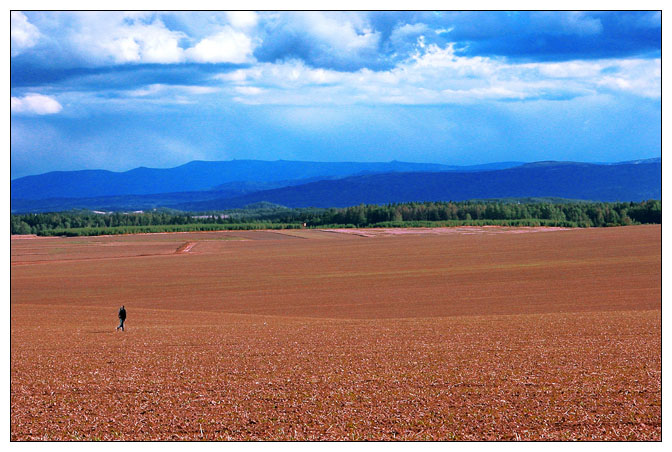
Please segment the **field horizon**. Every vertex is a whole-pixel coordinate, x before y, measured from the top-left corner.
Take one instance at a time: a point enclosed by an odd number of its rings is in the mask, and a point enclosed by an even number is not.
[[[661,440],[661,225],[583,229],[490,227],[199,232],[63,238],[11,236],[11,440],[427,440]],[[123,304],[128,311],[127,332],[116,332],[116,310]]]

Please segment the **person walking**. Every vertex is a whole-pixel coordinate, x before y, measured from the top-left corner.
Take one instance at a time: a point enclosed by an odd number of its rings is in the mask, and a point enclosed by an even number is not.
[[[124,332],[124,323],[126,319],[126,311],[124,306],[122,305],[118,312],[118,318],[120,319],[120,323],[118,327],[115,329],[118,331],[120,327]]]

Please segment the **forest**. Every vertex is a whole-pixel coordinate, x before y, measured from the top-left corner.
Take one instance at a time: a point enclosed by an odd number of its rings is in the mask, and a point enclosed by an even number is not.
[[[232,229],[264,229],[362,227],[420,227],[474,225],[587,227],[609,227],[662,222],[661,200],[614,203],[534,199],[521,200],[468,201],[460,202],[417,202],[380,205],[361,205],[344,208],[301,208],[293,209],[268,203],[259,203],[248,208],[214,212],[187,213],[171,211],[97,213],[90,211],[75,211],[10,215],[11,234],[34,234],[42,236],[76,236],[159,232],[206,231]]]

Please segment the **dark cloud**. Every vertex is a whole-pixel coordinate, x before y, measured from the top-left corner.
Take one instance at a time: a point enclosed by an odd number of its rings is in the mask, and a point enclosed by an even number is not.
[[[215,84],[212,79],[213,74],[225,73],[232,70],[250,66],[248,65],[220,64],[157,64],[127,65],[92,68],[50,68],[24,61],[13,61],[11,65],[11,82],[12,88],[27,88],[47,85],[64,89],[72,88],[78,91],[95,91],[111,89],[132,89],[153,84],[209,86]]]
[[[300,59],[315,67],[352,71],[364,68],[379,70],[391,68],[399,61],[407,58],[418,50],[418,39],[421,35],[424,43],[444,46],[449,42],[455,42],[459,54],[467,56],[489,56],[531,61],[563,61],[571,59],[592,59],[610,57],[659,56],[661,47],[661,18],[659,12],[650,11],[602,12],[514,12],[493,11],[489,12],[379,12],[365,13],[362,17],[379,36],[376,52],[355,52],[345,55],[336,55],[334,48],[309,33],[297,23],[291,13],[266,24],[262,43],[254,55],[261,61],[272,62],[293,59]]]
[[[597,12],[575,13],[566,12],[522,13],[491,12],[462,14],[453,17],[453,29],[447,35],[449,40],[457,42],[456,48],[462,49],[460,53],[464,55],[501,56],[515,59],[533,61],[562,61],[572,59],[591,59],[612,57],[655,56],[660,55],[661,43],[661,28],[660,15],[655,12]]]
[[[323,12],[321,13],[285,13],[262,16],[259,38],[262,44],[253,52],[257,60],[263,62],[275,62],[299,59],[311,66],[346,71],[354,71],[365,67],[373,70],[386,69],[391,67],[380,47],[380,31],[373,27],[365,13]]]
[[[556,61],[610,57],[659,56],[661,47],[661,15],[658,11],[548,12],[506,12],[502,11],[468,12],[386,12],[260,13],[258,26],[248,32],[257,45],[253,55],[260,62],[274,62],[298,59],[310,66],[345,71],[355,71],[360,69],[387,70],[417,52],[419,38],[425,45],[434,44],[443,47],[453,41],[458,55],[501,57],[523,61]],[[196,70],[189,64],[162,65],[171,71],[153,71],[151,66],[132,63],[111,66],[82,51],[82,43],[76,31],[89,21],[85,15],[51,13],[44,15],[34,12],[26,15],[42,32],[38,45],[11,59],[11,82],[13,87],[63,82],[77,77],[116,73],[127,81],[137,77],[138,83],[185,83],[183,78],[201,74],[217,65],[200,65],[203,69]],[[205,13],[186,12],[149,16],[144,22],[159,20],[169,29],[183,33],[182,47],[192,45],[204,36],[197,36],[225,19]],[[104,19],[98,14],[94,19],[100,21]]]

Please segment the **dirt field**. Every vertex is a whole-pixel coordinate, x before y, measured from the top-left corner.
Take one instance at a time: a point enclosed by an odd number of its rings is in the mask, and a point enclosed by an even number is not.
[[[12,238],[11,309],[11,439],[16,440],[101,439],[144,440],[287,439],[590,440],[661,440],[661,228],[657,225],[602,229],[462,228],[423,230],[242,231],[77,238]],[[117,310],[123,303],[128,310],[127,331],[115,333]]]

